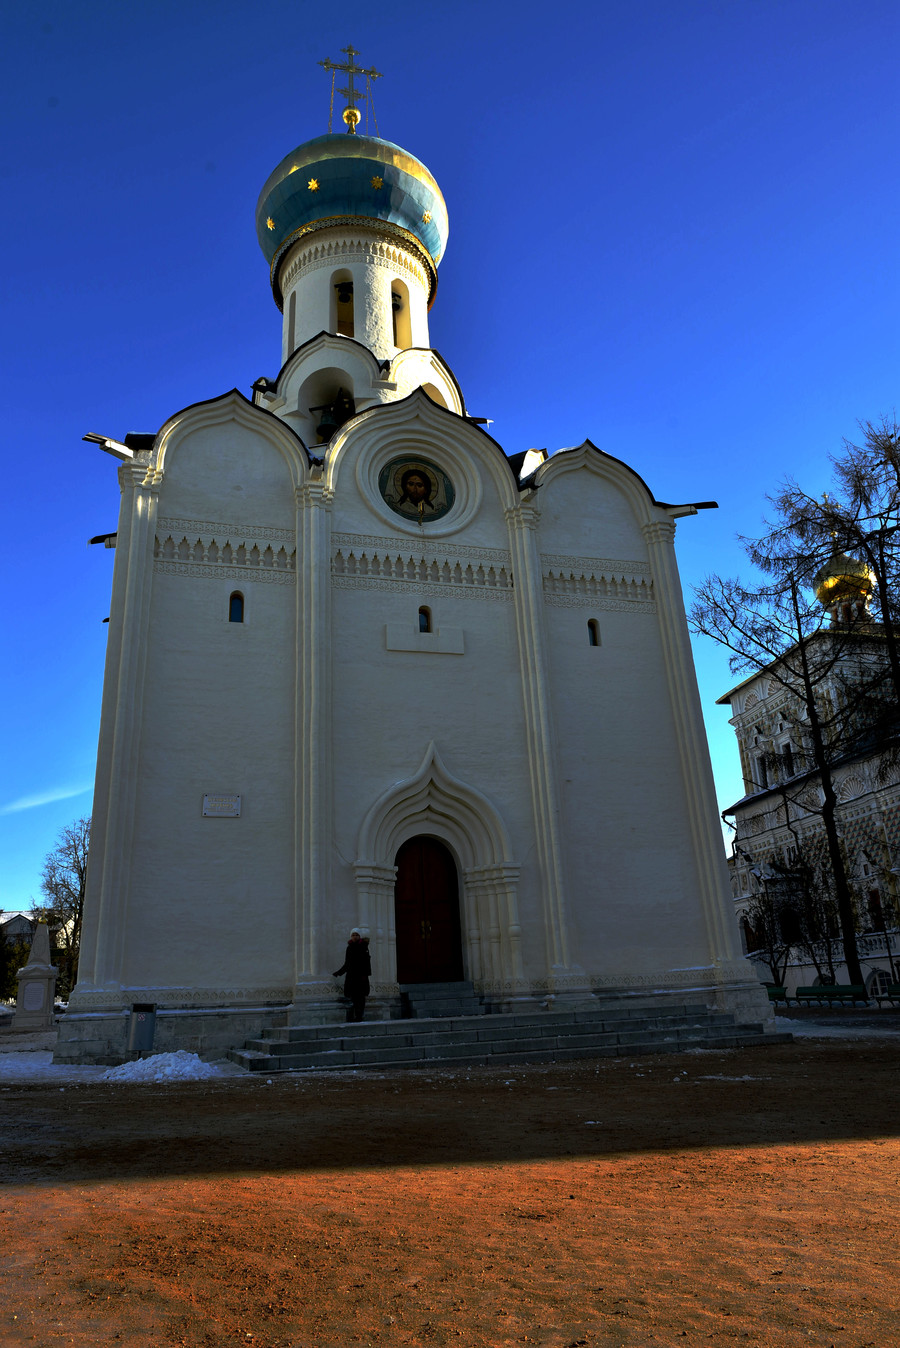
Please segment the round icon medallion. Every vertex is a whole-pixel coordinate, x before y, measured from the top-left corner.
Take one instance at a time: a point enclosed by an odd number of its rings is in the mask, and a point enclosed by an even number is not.
[[[443,470],[425,459],[406,455],[392,460],[380,471],[378,482],[380,492],[385,502],[395,513],[410,521],[424,525],[442,518],[451,510],[455,500],[455,493],[452,483]]]

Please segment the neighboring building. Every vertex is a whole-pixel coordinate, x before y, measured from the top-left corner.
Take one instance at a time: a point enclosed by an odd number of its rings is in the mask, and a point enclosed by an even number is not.
[[[11,911],[0,911],[0,938],[8,944],[24,943],[30,944],[33,937],[36,920],[31,913],[19,910]]]
[[[448,229],[444,198],[426,167],[396,144],[355,134],[351,105],[348,134],[320,136],[291,152],[267,180],[256,223],[282,320],[282,370],[254,384],[252,401],[233,391],[175,413],[157,433],[103,444],[124,462],[79,978],[61,1034],[60,1057],[107,1057],[125,1049],[125,1014],[135,1002],[157,1005],[185,1046],[210,1045],[209,1015],[239,1044],[254,1018],[293,1005],[310,1023],[344,1016],[332,977],[353,924],[371,936],[375,1014],[397,1014],[400,985],[466,979],[497,1010],[515,1002],[622,990],[733,1009],[741,1019],[766,1020],[769,1006],[739,947],[674,550],[675,521],[699,508],[658,501],[634,470],[593,446],[509,457],[467,412],[456,377],[429,343],[428,318]]]
[[[786,875],[800,852],[809,858],[823,853],[823,824],[817,810],[823,800],[817,772],[809,769],[809,737],[800,701],[772,672],[774,665],[748,678],[717,700],[732,709],[746,795],[723,812],[734,823],[735,832],[729,866],[744,951],[749,954],[764,983],[773,977],[763,958],[761,933],[754,924],[754,910],[791,887]],[[832,775],[839,804],[838,823],[856,904],[859,955],[871,994],[900,978],[900,932],[898,928],[898,879],[900,875],[900,769],[895,742],[878,752],[862,738],[860,748],[835,755]],[[885,668],[880,627],[868,618],[867,604],[872,582],[866,567],[841,553],[817,575],[817,595],[831,621],[816,639],[829,671],[817,685],[816,693],[826,707],[838,706],[858,666]],[[789,952],[785,982],[789,991],[818,982],[821,974],[797,943]],[[840,938],[834,937],[836,982],[847,982]],[[815,953],[823,956],[824,941]]]

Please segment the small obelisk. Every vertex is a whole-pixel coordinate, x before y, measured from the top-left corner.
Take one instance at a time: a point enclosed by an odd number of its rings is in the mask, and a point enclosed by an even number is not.
[[[59,969],[51,964],[49,930],[46,922],[38,922],[35,927],[29,958],[25,966],[16,973],[18,983],[16,1009],[12,1027],[13,1031],[34,1031],[51,1029],[54,1023],[53,1014],[55,987]]]

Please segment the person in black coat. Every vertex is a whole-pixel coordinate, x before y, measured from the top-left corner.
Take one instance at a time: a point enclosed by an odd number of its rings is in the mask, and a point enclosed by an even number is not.
[[[347,1022],[361,1022],[364,1017],[365,1002],[370,990],[371,963],[368,938],[363,936],[358,928],[354,928],[351,932],[345,955],[344,963],[339,970],[335,971],[333,976],[345,975],[344,995],[352,1002],[347,1014]]]

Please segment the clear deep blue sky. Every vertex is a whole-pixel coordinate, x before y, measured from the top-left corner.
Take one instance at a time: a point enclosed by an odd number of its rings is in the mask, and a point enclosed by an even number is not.
[[[829,456],[863,419],[894,412],[898,361],[897,184],[899,8],[895,0],[567,0],[549,6],[493,0],[395,5],[225,0],[7,5],[2,23],[2,238],[6,279],[0,343],[4,388],[4,538],[6,556],[3,769],[0,779],[0,909],[37,899],[40,864],[61,826],[90,809],[113,554],[85,541],[117,525],[116,461],[80,440],[84,432],[155,431],[174,410],[278,371],[281,327],[254,232],[255,199],[270,170],[295,145],[327,130],[329,79],[316,63],[352,42],[384,75],[375,88],[379,131],[423,159],[443,187],[451,230],[431,323],[432,341],[457,373],[472,414],[489,417],[505,451],[593,442],[632,465],[662,500],[718,499],[721,508],[678,525],[679,559],[686,591],[710,569],[733,574],[741,565],[734,534],[758,532],[766,495],[788,471],[818,491],[826,485]],[[723,654],[694,643],[722,806],[741,794],[733,735],[714,699],[732,683]]]

